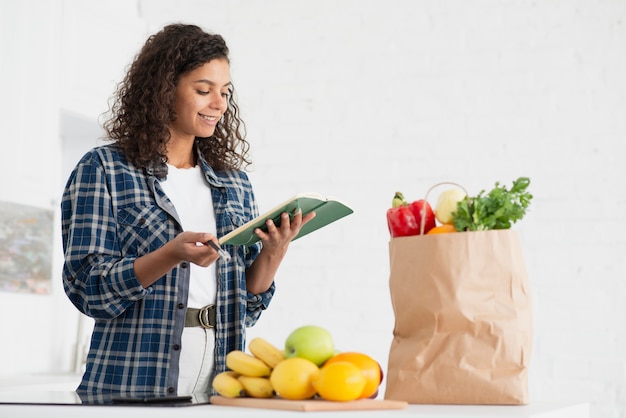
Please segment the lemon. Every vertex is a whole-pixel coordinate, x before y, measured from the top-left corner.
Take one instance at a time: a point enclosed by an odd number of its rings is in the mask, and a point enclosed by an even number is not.
[[[345,361],[336,361],[322,366],[317,377],[313,383],[318,395],[324,399],[332,401],[350,401],[358,399],[362,394],[367,382],[360,368],[351,362]]]
[[[303,358],[294,357],[283,360],[275,366],[270,376],[270,381],[276,393],[282,398],[292,400],[302,400],[312,398],[315,394],[315,389],[312,383],[319,373],[319,367],[311,361]]]

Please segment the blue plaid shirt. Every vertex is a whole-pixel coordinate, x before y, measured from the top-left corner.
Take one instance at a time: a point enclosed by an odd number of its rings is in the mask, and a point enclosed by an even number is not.
[[[81,392],[144,392],[160,394],[177,392],[179,358],[189,290],[189,263],[183,262],[145,289],[140,284],[134,274],[133,264],[135,259],[159,248],[182,231],[176,212],[159,183],[159,177],[167,174],[167,166],[139,168],[129,163],[113,144],[92,149],[82,158],[70,176],[63,195],[61,206],[63,247],[65,256],[62,276],[66,294],[79,311],[95,320],[84,376],[77,390]],[[262,248],[259,244],[249,247],[224,246],[233,255],[230,261],[217,260],[217,316],[215,354],[215,373],[225,370],[225,355],[232,350],[245,348],[245,328],[254,325],[274,294],[274,283],[267,292],[257,295],[246,292],[246,272]],[[256,216],[258,211],[249,179],[243,171],[215,172],[199,154],[199,161],[212,192],[218,236],[222,236]]]

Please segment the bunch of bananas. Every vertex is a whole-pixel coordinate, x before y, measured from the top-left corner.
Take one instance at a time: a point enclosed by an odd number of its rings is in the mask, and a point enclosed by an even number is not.
[[[286,358],[283,351],[261,337],[255,337],[249,343],[250,354],[240,350],[231,351],[226,357],[226,365],[229,370],[220,373],[215,376],[212,385],[214,389],[219,395],[230,398],[246,396],[258,398],[270,398],[276,395],[269,378],[271,372],[276,365]]]

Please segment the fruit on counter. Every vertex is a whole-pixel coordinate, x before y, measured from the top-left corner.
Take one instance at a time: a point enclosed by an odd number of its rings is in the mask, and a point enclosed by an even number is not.
[[[270,381],[268,377],[256,377],[252,376],[240,375],[238,379],[242,385],[246,395],[251,397],[258,398],[270,398],[274,397],[275,393],[273,386]]]
[[[392,207],[388,209],[386,215],[388,227],[391,237],[396,237],[417,235],[421,234],[422,216],[424,220],[423,232],[426,233],[431,229],[436,226],[436,221],[434,213],[429,203],[422,199],[408,203],[401,192],[396,192],[392,201]]]
[[[382,368],[376,360],[367,354],[359,352],[342,352],[330,358],[324,365],[324,367],[335,362],[348,362],[353,364],[359,368],[366,382],[359,398],[370,398],[375,396],[383,379],[383,373]]]
[[[238,374],[234,373],[231,371],[225,371],[220,373],[215,376],[212,382],[212,386],[218,394],[224,397],[231,398],[243,397],[246,393],[243,385],[239,379],[238,381]]]
[[[319,373],[313,382],[314,389],[321,398],[332,401],[350,401],[359,399],[367,382],[360,368],[351,362],[345,361],[337,361],[325,364],[321,367]]]
[[[241,350],[233,350],[226,355],[226,366],[231,370],[243,375],[257,377],[266,377],[271,375],[271,368],[264,362],[258,358]]]
[[[516,222],[522,219],[533,197],[527,190],[531,180],[526,177],[520,177],[514,181],[510,190],[496,181],[494,188],[487,193],[483,190],[476,196],[462,201],[458,206],[458,209],[454,216],[454,225],[457,231],[478,231],[500,229],[508,229]]]
[[[329,331],[319,326],[313,325],[306,325],[298,328],[290,333],[285,342],[285,356],[288,358],[303,358],[312,362],[318,367],[335,354],[335,349],[332,336]]]
[[[253,355],[266,363],[270,368],[274,368],[280,362],[285,359],[285,355],[283,351],[279,349],[274,345],[265,339],[261,337],[255,337],[249,342],[248,346],[249,350]]]
[[[458,203],[466,199],[467,194],[458,188],[453,188],[443,191],[439,196],[434,211],[437,221],[444,225],[449,224],[453,224],[453,212],[456,212]]]
[[[273,369],[270,377],[270,381],[277,395],[285,399],[292,400],[303,400],[312,398],[316,393],[313,382],[319,373],[319,367],[311,361],[307,359],[299,357],[286,358]]]
[[[430,235],[445,233],[448,233],[457,232],[456,229],[453,224],[442,224],[444,225],[439,225],[431,229],[427,234]]]
[[[241,397],[262,398],[278,397],[289,400],[303,400],[317,397],[328,400],[345,401],[364,398],[376,398],[383,376],[382,368],[378,362],[366,354],[354,351],[340,352],[335,351],[332,335],[325,329],[314,325],[305,325],[294,330],[285,341],[285,352],[266,340],[257,336],[248,343],[250,354],[240,350],[231,351],[226,357],[227,371],[217,374],[212,383],[213,390],[219,395],[231,398]],[[318,379],[322,369],[326,370],[322,379]],[[291,357],[286,356],[287,351],[291,353]]]

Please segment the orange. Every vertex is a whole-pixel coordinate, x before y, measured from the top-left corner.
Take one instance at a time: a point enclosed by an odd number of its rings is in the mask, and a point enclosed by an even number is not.
[[[373,398],[377,393],[379,386],[383,379],[383,373],[380,364],[374,359],[366,354],[358,352],[343,352],[334,356],[325,363],[325,365],[340,361],[346,361],[358,366],[366,380],[365,386],[359,398]]]
[[[313,380],[313,385],[318,395],[325,400],[336,401],[351,401],[359,398],[366,384],[366,380],[358,366],[346,361],[336,361],[322,366],[317,377]]]
[[[435,234],[446,233],[457,232],[453,224],[442,224],[444,225],[439,225],[433,228],[426,233],[428,234]]]

